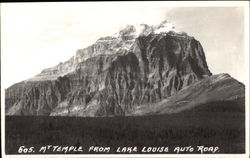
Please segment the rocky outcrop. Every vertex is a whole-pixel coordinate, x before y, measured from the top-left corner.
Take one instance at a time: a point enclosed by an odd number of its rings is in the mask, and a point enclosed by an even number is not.
[[[209,109],[214,108],[213,111],[219,110],[221,105],[227,103],[224,111],[232,109],[237,110],[244,109],[245,93],[245,86],[241,83],[234,79],[228,74],[218,74],[216,75],[210,76],[196,82],[186,87],[181,90],[175,95],[161,101],[155,104],[151,104],[150,106],[141,106],[135,110],[134,110],[132,115],[142,115],[163,114],[167,114],[178,113],[184,111],[191,110],[195,110],[198,106],[200,110],[204,107],[201,106],[211,106],[203,108]],[[235,107],[230,107],[229,102],[240,102],[240,104]],[[216,107],[212,107],[214,103],[220,103]]]
[[[207,65],[204,52],[199,41],[183,33],[178,33],[171,31],[163,33],[155,33],[153,28],[145,25],[143,30],[139,35],[134,26],[129,26],[119,32],[117,36],[112,36],[101,38],[94,44],[86,48],[77,51],[76,55],[68,61],[61,63],[55,67],[43,70],[42,73],[33,78],[14,85],[7,89],[5,93],[6,97],[5,102],[7,115],[42,115],[83,116],[103,116],[126,115],[135,114],[138,108],[152,106],[176,95],[182,90],[198,81],[208,78],[211,74]]]

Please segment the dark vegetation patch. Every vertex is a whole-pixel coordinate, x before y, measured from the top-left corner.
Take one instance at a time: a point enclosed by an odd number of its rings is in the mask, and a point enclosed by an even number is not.
[[[56,117],[34,116],[6,116],[6,154],[17,154],[19,146],[23,145],[38,148],[45,145],[56,145],[67,146],[74,145],[78,143],[85,149],[87,149],[91,146],[109,146],[115,149],[120,146],[135,146],[139,147],[150,146],[168,146],[170,150],[176,146],[195,146],[199,145],[216,146],[220,147],[220,153],[245,153],[245,116],[241,109],[228,110],[230,106],[235,107],[229,103],[215,102],[197,109],[181,113],[168,115],[146,116],[112,117],[99,117],[93,118],[71,117]],[[221,108],[216,111],[214,107],[220,107],[221,104]],[[110,154],[116,152],[111,150]],[[34,153],[38,154],[42,153]]]

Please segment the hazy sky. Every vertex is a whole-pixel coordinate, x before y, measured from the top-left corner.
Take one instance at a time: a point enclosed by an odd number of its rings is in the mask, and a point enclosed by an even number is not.
[[[173,23],[177,30],[186,32],[200,41],[204,49],[209,68],[213,74],[222,73],[228,73],[235,78],[242,82],[246,82],[245,76],[247,72],[245,64],[246,58],[244,52],[244,8],[239,6],[235,7],[230,6],[224,7],[177,7],[166,2],[146,3],[124,2],[116,3],[112,2],[100,3],[61,3],[21,3],[1,4],[1,39],[2,79],[3,87],[6,88],[15,83],[32,77],[41,72],[42,69],[57,65],[59,62],[68,60],[71,56],[75,55],[76,50],[83,48],[93,43],[100,37],[114,34],[120,29],[129,24],[138,24],[142,23],[153,24],[159,24],[162,20],[167,20]]]

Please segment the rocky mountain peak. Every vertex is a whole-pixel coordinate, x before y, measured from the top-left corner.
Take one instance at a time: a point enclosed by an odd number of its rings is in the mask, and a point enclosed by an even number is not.
[[[16,84],[6,90],[6,111],[8,115],[48,115],[79,116],[102,116],[129,115],[133,113],[140,107],[157,104],[165,100],[178,95],[182,90],[212,75],[207,65],[204,51],[200,42],[184,33],[176,32],[173,26],[169,22],[165,21],[157,26],[150,26],[145,24],[139,25],[128,25],[113,36],[101,37],[93,44],[88,47],[78,50],[75,55],[67,61],[59,64],[54,67],[46,69],[33,78]]]
[[[172,24],[164,20],[160,25],[152,26],[146,24],[134,25],[128,25],[119,31],[119,32],[112,36],[108,36],[99,38],[94,44],[86,48],[80,49],[76,52],[76,55],[69,60],[65,62],[58,64],[57,66],[45,69],[39,74],[32,78],[26,81],[52,80],[53,80],[60,76],[63,76],[74,71],[77,65],[82,62],[92,57],[103,54],[114,54],[119,53],[123,51],[130,51],[136,39],[141,36],[160,35],[166,36],[167,34],[172,36],[176,36],[180,35],[173,30]]]

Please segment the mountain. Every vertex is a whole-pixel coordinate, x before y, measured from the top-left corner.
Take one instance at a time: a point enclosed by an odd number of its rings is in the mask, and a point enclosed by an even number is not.
[[[51,68],[45,69],[39,74],[32,78],[16,84],[5,90],[5,105],[6,115],[28,115],[73,116],[104,116],[127,115],[143,115],[169,113],[176,113],[197,107],[197,106],[219,101],[232,101],[240,99],[244,99],[244,85],[231,77],[227,74],[212,75],[207,65],[205,55],[201,43],[194,38],[183,32],[177,32],[169,22],[165,21],[157,26],[150,26],[145,24],[137,26],[129,25],[114,35],[100,38],[92,45],[86,48],[78,50],[75,55],[67,61]]]

